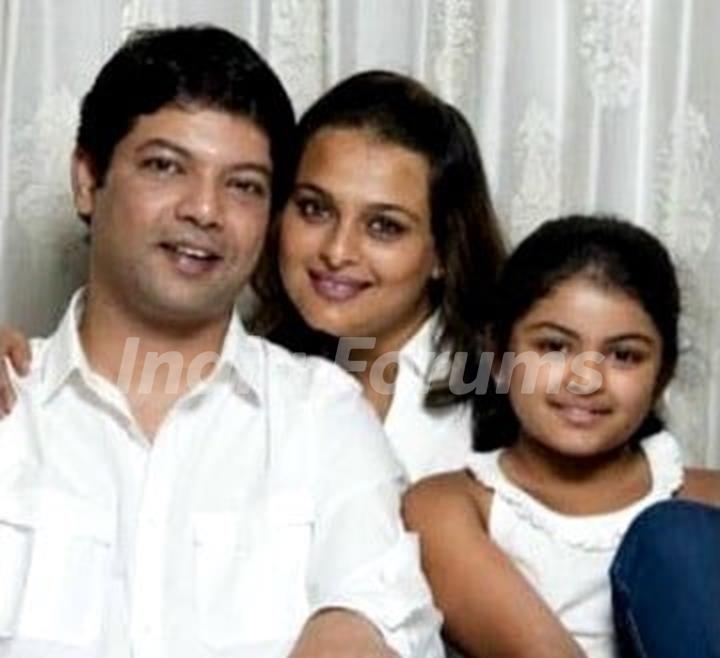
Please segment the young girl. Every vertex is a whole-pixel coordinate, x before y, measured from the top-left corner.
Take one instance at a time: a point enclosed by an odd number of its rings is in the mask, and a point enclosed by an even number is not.
[[[517,635],[517,647],[527,647],[522,638],[539,625],[553,629],[551,616],[560,621],[574,641],[555,631],[530,654],[519,650],[511,655],[611,657],[621,655],[613,623],[609,568],[632,521],[653,504],[679,496],[720,505],[720,474],[683,468],[677,441],[662,425],[654,409],[676,366],[679,295],[673,264],[661,244],[644,230],[620,220],[576,216],[547,223],[520,244],[505,266],[497,288],[492,334],[496,348],[496,393],[477,398],[475,448],[463,471],[428,478],[409,490],[405,500],[406,522],[420,534],[425,569],[445,618],[447,637],[469,656],[510,655],[496,651]],[[493,545],[501,548],[544,602],[537,601],[516,579],[517,573],[493,556]],[[716,560],[720,546],[704,547],[708,564]],[[687,646],[676,655],[718,655],[695,652]],[[686,542],[705,541],[689,533]],[[670,600],[679,593],[665,592]]]

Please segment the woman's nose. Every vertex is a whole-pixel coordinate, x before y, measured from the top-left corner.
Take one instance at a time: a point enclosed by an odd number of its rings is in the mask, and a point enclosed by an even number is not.
[[[322,249],[321,256],[326,263],[331,267],[336,269],[352,263],[356,262],[360,238],[352,222],[346,222],[339,220],[330,226]]]

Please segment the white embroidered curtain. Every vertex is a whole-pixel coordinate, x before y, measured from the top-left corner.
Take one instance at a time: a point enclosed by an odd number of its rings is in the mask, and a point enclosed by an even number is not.
[[[477,131],[500,215],[514,241],[543,219],[572,211],[618,212],[653,230],[669,244],[679,264],[685,295],[682,362],[676,381],[668,395],[671,423],[682,437],[692,462],[720,466],[720,303],[720,239],[717,185],[720,163],[720,86],[715,78],[720,67],[720,2],[713,0],[202,0],[0,0],[0,323],[10,322],[36,334],[51,329],[73,288],[83,278],[83,232],[71,209],[66,172],[79,99],[102,63],[129,30],[140,24],[167,25],[191,21],[216,22],[248,38],[275,65],[300,111],[327,86],[358,69],[384,67],[415,75],[465,112]]]

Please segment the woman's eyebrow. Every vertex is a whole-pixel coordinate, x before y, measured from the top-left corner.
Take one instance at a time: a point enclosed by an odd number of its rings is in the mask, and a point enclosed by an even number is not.
[[[315,184],[311,183],[299,182],[294,185],[294,191],[304,190],[312,192],[320,196],[327,197],[329,198],[330,196],[328,192]]]
[[[422,218],[416,213],[404,206],[396,204],[381,202],[368,204],[373,210],[383,212],[393,212],[400,213],[407,216],[414,222],[419,224],[422,223]]]

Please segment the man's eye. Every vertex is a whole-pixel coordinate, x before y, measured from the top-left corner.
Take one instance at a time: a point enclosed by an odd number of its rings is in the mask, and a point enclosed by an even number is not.
[[[268,195],[268,188],[266,184],[257,180],[243,179],[234,179],[230,181],[230,186],[241,193],[264,198]]]
[[[371,234],[382,239],[390,239],[402,235],[407,229],[403,224],[393,218],[383,215],[379,215],[371,219],[368,223],[368,228]]]
[[[146,170],[156,173],[170,175],[182,173],[182,167],[178,162],[170,158],[167,158],[155,156],[146,158],[141,163],[141,167]]]

